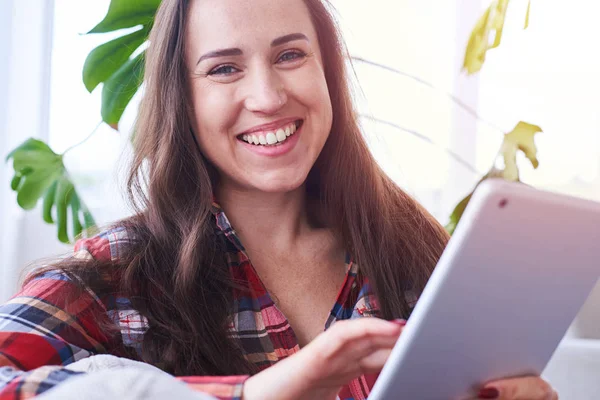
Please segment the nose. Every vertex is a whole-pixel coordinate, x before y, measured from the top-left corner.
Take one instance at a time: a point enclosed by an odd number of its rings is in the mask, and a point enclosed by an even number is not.
[[[282,81],[277,72],[267,68],[261,68],[254,71],[248,78],[248,83],[247,94],[245,98],[245,107],[252,112],[268,115],[276,114],[287,102],[287,95]]]

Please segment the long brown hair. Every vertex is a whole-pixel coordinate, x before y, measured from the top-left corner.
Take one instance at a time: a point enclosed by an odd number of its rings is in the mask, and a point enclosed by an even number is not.
[[[118,224],[125,226],[133,240],[125,256],[117,264],[90,266],[92,262],[57,266],[77,273],[95,291],[118,291],[131,299],[135,308],[148,319],[149,327],[143,338],[142,361],[153,363],[176,375],[221,375],[255,373],[255,367],[245,359],[237,342],[229,336],[228,327],[233,303],[232,292],[236,283],[231,280],[221,244],[215,235],[211,209],[213,189],[217,182],[216,171],[201,153],[194,138],[189,118],[189,86],[184,59],[184,38],[188,0],[163,0],[156,16],[146,57],[144,93],[136,126],[135,155],[128,182],[129,197],[136,210],[136,215]],[[303,0],[308,8],[317,32],[333,109],[333,123],[331,133],[307,180],[307,194],[317,201],[348,250],[360,267],[361,275],[367,277],[378,299],[382,317],[389,319],[409,316],[410,308],[406,298],[407,290],[412,289],[419,293],[424,287],[448,240],[448,234],[428,212],[402,190],[381,170],[368,149],[360,128],[350,92],[346,71],[347,52],[339,31],[325,0]],[[114,271],[118,277],[117,287],[101,286],[94,272],[103,269]]]

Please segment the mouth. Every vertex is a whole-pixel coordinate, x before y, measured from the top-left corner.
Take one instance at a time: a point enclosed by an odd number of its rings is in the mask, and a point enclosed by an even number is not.
[[[243,134],[237,136],[238,140],[257,146],[270,147],[278,146],[286,142],[303,124],[304,120],[296,120],[285,125],[273,131],[265,131]]]

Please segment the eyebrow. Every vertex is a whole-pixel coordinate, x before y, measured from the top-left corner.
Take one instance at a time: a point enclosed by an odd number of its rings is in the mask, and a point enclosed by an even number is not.
[[[300,40],[304,40],[309,41],[308,37],[305,35],[301,33],[293,33],[274,39],[271,44],[271,47],[275,47],[289,42],[291,41]]]
[[[198,61],[196,65],[205,60],[211,58],[231,56],[238,56],[244,54],[240,48],[226,48],[228,49],[223,49],[212,51],[201,56]],[[271,44],[271,47],[275,47],[292,41],[299,40],[304,40],[309,41],[308,37],[301,33],[293,33],[274,39]]]
[[[211,58],[220,57],[231,56],[242,55],[243,53],[241,49],[237,48],[231,48],[227,49],[223,49],[210,52],[205,54],[200,57],[197,63],[197,65],[201,62],[207,59]]]

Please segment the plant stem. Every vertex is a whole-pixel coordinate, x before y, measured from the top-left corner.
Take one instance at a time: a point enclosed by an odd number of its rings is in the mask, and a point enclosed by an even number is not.
[[[93,130],[85,139],[78,143],[66,149],[62,154],[62,156],[66,155],[66,153],[79,146],[85,143],[86,142],[93,136],[103,123],[103,121],[100,121],[96,127]]]
[[[412,134],[412,135],[441,149],[446,152],[449,156],[469,170],[471,172],[477,175],[482,175],[484,174],[477,170],[475,166],[472,165],[461,157],[461,156],[449,149],[435,142],[428,137],[416,131],[411,129],[405,128],[392,122],[384,120],[365,114],[360,114],[361,117],[374,122],[384,124],[399,130]]]
[[[436,87],[432,84],[418,77],[391,67],[356,56],[350,56],[351,60],[355,61],[383,69],[396,74],[404,76],[413,80],[436,91],[440,92],[450,99],[469,114],[490,127],[504,134],[505,133],[501,128],[479,116],[476,111],[452,94],[444,91]]]

